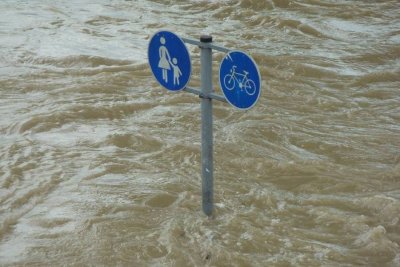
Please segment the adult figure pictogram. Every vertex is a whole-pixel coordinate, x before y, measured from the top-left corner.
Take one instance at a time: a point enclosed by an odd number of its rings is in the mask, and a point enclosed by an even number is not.
[[[159,59],[158,67],[162,69],[162,77],[165,82],[168,83],[168,71],[171,70],[170,61],[171,63],[171,58],[167,48],[165,47],[166,41],[164,37],[161,37],[160,40],[161,45],[159,48],[159,55],[160,61]]]

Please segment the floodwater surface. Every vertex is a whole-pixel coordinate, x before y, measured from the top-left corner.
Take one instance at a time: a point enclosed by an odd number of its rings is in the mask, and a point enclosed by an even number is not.
[[[254,0],[181,0],[17,1],[1,0],[0,8],[0,266],[400,266],[400,1]],[[152,34],[165,28],[185,38],[198,39],[201,34],[211,34],[215,43],[230,49],[246,51],[256,60],[262,79],[262,94],[254,108],[244,111],[234,109],[230,104],[214,101],[214,145],[215,209],[213,218],[206,217],[201,211],[200,98],[187,92],[171,93],[161,87],[154,78],[147,63],[147,47]],[[190,86],[199,87],[200,65],[199,48],[187,44],[192,58],[193,69]],[[218,67],[225,54],[215,51],[213,55],[214,91],[221,94],[218,82]]]

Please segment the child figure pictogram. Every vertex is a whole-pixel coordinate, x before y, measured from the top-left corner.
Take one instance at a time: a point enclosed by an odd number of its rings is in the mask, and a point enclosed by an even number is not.
[[[181,75],[182,77],[182,73],[178,65],[177,66],[178,61],[175,57],[174,59],[173,57],[172,62],[169,63],[171,64],[173,71],[173,79],[174,85],[179,85],[179,79]]]

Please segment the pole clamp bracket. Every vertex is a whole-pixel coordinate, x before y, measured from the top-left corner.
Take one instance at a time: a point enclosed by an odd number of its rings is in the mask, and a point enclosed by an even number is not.
[[[203,93],[200,93],[199,96],[199,98],[204,99],[212,100],[211,99],[213,98],[211,97],[210,96]]]

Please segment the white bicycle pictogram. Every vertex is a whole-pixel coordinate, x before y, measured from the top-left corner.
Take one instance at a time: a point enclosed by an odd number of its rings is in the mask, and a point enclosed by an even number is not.
[[[253,80],[249,79],[248,76],[249,72],[245,71],[244,70],[242,75],[242,73],[235,72],[237,67],[235,64],[230,70],[230,74],[226,74],[223,81],[224,85],[227,90],[233,90],[237,84],[242,91],[244,89],[247,94],[251,96],[255,94],[256,90],[256,86]]]

